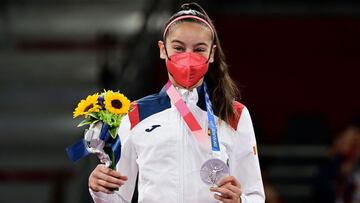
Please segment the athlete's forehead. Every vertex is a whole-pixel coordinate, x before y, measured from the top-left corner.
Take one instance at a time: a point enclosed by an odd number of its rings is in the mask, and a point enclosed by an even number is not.
[[[212,41],[212,34],[210,29],[203,25],[195,22],[185,22],[177,24],[176,24],[171,27],[168,33],[168,35],[166,41],[169,43],[173,43],[175,42],[184,44],[199,45],[205,45],[210,46]]]

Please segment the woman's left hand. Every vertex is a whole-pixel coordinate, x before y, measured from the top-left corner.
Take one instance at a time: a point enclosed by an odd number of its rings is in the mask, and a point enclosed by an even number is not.
[[[241,203],[241,199],[240,197],[242,193],[241,190],[241,186],[239,182],[235,177],[231,176],[226,176],[219,180],[218,187],[212,187],[211,186],[210,191],[218,193],[222,195],[215,194],[214,197],[218,200],[225,203]]]

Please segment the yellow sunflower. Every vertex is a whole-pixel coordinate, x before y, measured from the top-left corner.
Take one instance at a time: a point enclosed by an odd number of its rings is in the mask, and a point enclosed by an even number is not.
[[[97,92],[96,94],[90,95],[85,99],[81,100],[73,113],[73,117],[75,118],[82,115],[86,115],[93,112],[99,112],[101,108],[101,107],[98,103],[98,98],[99,96]]]
[[[119,114],[124,114],[128,113],[130,106],[130,100],[129,100],[122,94],[118,92],[114,92],[110,90],[105,92],[104,101],[105,108],[111,113],[121,115]]]

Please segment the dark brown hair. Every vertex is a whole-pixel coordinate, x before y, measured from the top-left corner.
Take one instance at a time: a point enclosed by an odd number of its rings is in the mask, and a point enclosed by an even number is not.
[[[213,107],[214,113],[220,118],[229,124],[232,118],[236,116],[236,112],[233,107],[233,103],[236,97],[240,95],[240,93],[234,81],[230,77],[224,53],[222,49],[218,35],[213,23],[207,14],[201,6],[196,3],[188,3],[181,5],[180,9],[171,17],[165,25],[165,27],[174,19],[181,16],[186,15],[193,15],[201,18],[208,22],[212,27],[214,31],[214,39],[213,44],[216,45],[216,49],[214,57],[214,62],[210,64],[209,69],[205,76],[205,80],[208,86]],[[173,24],[177,24],[183,22],[194,22],[205,25],[201,21],[194,19],[190,18],[186,18],[178,21]],[[163,39],[165,44],[167,39]]]

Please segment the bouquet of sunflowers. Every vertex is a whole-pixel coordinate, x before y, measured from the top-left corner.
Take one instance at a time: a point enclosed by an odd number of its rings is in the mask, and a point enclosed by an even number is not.
[[[69,158],[74,162],[90,154],[95,154],[99,157],[100,161],[108,167],[114,169],[121,155],[121,142],[117,132],[117,130],[121,123],[122,118],[130,111],[130,102],[124,95],[119,92],[108,91],[104,90],[101,94],[97,93],[90,95],[85,99],[81,100],[73,113],[73,117],[76,118],[80,116],[84,116],[84,120],[79,123],[78,127],[86,125],[90,125],[89,129],[85,130],[84,139],[83,139],[66,149]]]

